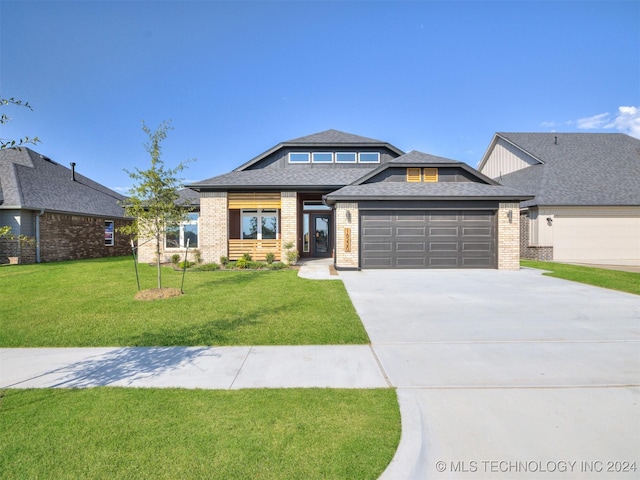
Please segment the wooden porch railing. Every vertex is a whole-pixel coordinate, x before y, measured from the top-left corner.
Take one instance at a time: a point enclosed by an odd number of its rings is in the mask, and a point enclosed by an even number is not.
[[[228,241],[229,245],[229,260],[236,260],[241,258],[243,254],[248,253],[250,254],[253,260],[260,261],[266,260],[266,254],[270,252],[274,254],[276,262],[281,260],[281,240],[249,240],[231,239]]]

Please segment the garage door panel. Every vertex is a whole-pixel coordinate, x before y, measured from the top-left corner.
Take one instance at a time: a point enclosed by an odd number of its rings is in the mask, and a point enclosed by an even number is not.
[[[492,212],[440,211],[430,211],[410,212],[403,211],[385,212],[362,212],[361,217],[361,268],[495,268],[496,237],[495,232],[495,216]]]

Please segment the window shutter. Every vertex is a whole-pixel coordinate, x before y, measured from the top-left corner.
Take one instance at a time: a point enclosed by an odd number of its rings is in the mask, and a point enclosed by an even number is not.
[[[438,169],[436,168],[424,168],[424,182],[427,182],[434,183],[438,182]]]
[[[420,182],[421,180],[421,169],[419,168],[407,168],[407,182]]]

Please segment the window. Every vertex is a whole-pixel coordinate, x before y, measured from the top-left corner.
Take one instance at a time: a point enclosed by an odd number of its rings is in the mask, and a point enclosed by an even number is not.
[[[255,239],[259,240],[276,239],[278,231],[278,219],[277,210],[258,209],[256,210],[242,210],[241,239]]]
[[[424,168],[423,171],[424,174],[423,181],[433,183],[438,182],[438,169],[436,168]]]
[[[104,245],[107,246],[114,246],[114,221],[107,220],[106,222],[105,220],[105,232]]]
[[[186,220],[182,222],[178,225],[167,228],[165,235],[165,248],[185,248],[188,240],[190,249],[198,246],[198,223],[199,213],[189,213]]]
[[[357,154],[354,152],[338,152],[334,155],[336,155],[336,162],[339,163],[356,163],[357,159]]]
[[[290,152],[289,155],[289,163],[309,163],[310,159],[310,154],[307,152]]]
[[[421,180],[421,169],[419,168],[407,168],[407,182],[415,183],[416,182],[420,182]]]
[[[314,152],[312,155],[312,159],[313,163],[332,163],[333,161],[333,153],[329,152]]]
[[[359,159],[360,163],[379,163],[380,159],[380,154],[377,152],[360,152],[359,155]]]

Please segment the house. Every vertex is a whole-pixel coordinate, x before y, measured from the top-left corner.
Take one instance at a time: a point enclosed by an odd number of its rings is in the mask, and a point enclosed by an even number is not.
[[[626,265],[640,265],[640,140],[624,134],[582,133],[496,133],[478,167],[481,172],[507,186],[532,193],[535,197],[520,203],[521,221],[521,254],[523,258],[571,263]]]
[[[118,256],[131,253],[129,237],[118,233],[118,228],[132,220],[125,217],[121,203],[125,197],[75,172],[75,163],[69,169],[26,147],[0,150],[0,226],[10,226],[12,235],[30,237],[36,241],[24,242],[0,238],[0,263],[7,263],[7,257],[19,257],[19,263],[48,262],[75,259]]]
[[[222,256],[234,260],[248,252],[254,259],[264,259],[269,251],[279,259],[284,258],[289,244],[298,250],[302,258],[332,257],[337,269],[386,268],[486,268],[519,269],[519,203],[531,197],[517,190],[503,186],[463,163],[414,151],[406,153],[386,142],[333,130],[322,132],[280,143],[228,173],[188,185],[200,195],[198,246],[204,260],[217,262]]]

